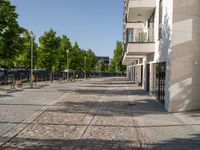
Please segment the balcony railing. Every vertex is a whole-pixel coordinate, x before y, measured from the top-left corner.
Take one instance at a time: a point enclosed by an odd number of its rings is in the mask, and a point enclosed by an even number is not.
[[[129,28],[128,30],[127,28],[126,38],[127,36],[126,40],[127,38],[127,43],[150,43],[154,42],[154,29],[152,28]]]

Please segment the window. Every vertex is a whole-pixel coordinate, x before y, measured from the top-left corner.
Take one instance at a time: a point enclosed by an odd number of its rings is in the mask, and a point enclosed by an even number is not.
[[[155,16],[155,10],[152,15],[148,21],[148,42],[153,42],[154,40],[154,24],[155,20],[154,22]]]
[[[133,29],[132,28],[128,28],[127,31],[127,42],[133,42]]]
[[[155,10],[152,15],[148,21],[148,28],[154,28],[154,22],[155,14]]]

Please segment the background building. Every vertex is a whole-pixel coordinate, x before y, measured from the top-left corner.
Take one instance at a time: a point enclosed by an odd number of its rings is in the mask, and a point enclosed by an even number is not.
[[[97,56],[97,63],[100,59],[101,60],[105,63],[103,64],[109,65],[110,58],[109,57],[101,56]]]
[[[200,109],[200,77],[199,79],[200,71],[200,8],[200,0],[124,0],[124,32],[123,39],[124,43],[123,64],[127,66],[127,77],[140,85],[151,94],[156,96],[156,97],[164,106],[167,110],[172,112],[189,110]]]

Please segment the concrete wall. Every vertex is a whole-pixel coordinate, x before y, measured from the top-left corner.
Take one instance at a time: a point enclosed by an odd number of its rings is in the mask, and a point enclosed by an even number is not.
[[[173,11],[173,34],[172,39],[171,74],[170,100],[168,111],[180,111],[196,109],[200,109],[200,50],[200,0],[174,0]]]
[[[141,71],[141,66],[143,65],[136,65],[135,68],[135,83],[141,83],[141,76],[142,72]]]
[[[171,67],[172,49],[172,42],[173,18],[173,0],[163,0],[162,19],[162,35],[160,40],[159,41],[159,46],[158,55],[156,56],[157,62],[157,63],[162,62],[166,62],[165,88],[165,98],[164,96],[165,101],[165,105],[164,107],[168,110],[169,110],[170,100],[170,91],[171,81],[170,83],[171,77]]]
[[[144,57],[143,62],[143,77],[144,89],[146,86],[146,64],[150,62],[150,94],[153,90],[153,84],[155,80],[155,69],[154,67],[155,63],[166,62],[166,72],[165,95],[165,107],[168,111],[172,112],[190,110],[196,109],[200,109],[200,44],[200,0],[163,0],[162,36],[161,40],[158,38],[159,28],[159,0],[156,0],[155,23],[155,53]],[[141,64],[135,66],[136,78],[136,83],[141,81]]]
[[[166,70],[165,97],[165,108],[169,110],[170,91],[169,92],[170,87],[171,69],[171,61],[172,41],[172,30],[173,6],[173,0],[163,0],[163,7],[162,11],[163,15],[162,20],[162,29],[163,27],[162,33],[162,37],[163,38],[159,39],[159,0],[156,1],[155,21],[155,52],[152,61],[152,56],[147,56],[147,62],[151,64],[150,69],[150,93],[156,92],[155,91],[155,84],[154,86],[155,80],[155,75],[156,77],[154,65],[155,63],[166,62]]]
[[[133,65],[129,65],[128,67],[127,65],[127,76],[129,81],[135,81],[134,67]]]
[[[129,0],[129,7],[138,7],[136,8],[140,7],[144,8],[145,7],[154,7],[156,4],[156,0]]]
[[[130,80],[131,82],[132,77],[130,76],[132,76],[131,72],[132,74],[131,67],[132,66],[127,66],[127,74],[128,80]]]

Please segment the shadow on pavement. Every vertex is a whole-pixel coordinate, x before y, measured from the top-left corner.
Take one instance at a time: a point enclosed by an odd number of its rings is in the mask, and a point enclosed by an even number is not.
[[[14,93],[23,91],[23,89],[18,89],[14,88],[12,89],[0,89],[2,92],[3,90],[3,94],[0,93],[0,98],[9,97],[14,97],[8,93]],[[9,94],[6,94],[7,93]]]
[[[3,145],[2,149],[5,150],[17,149],[18,150],[65,150],[119,150],[117,149],[124,150],[139,150],[142,148],[137,147],[136,141],[124,140],[118,140],[90,139],[46,139],[28,138],[16,138],[12,140],[4,145]]]
[[[153,150],[155,149],[156,150],[199,150],[200,146],[200,134],[194,134],[196,135],[191,135],[191,138],[177,138],[171,139],[167,141],[162,141],[164,142],[156,143],[149,146],[151,146]]]
[[[33,88],[29,87],[31,86],[26,86],[18,88],[19,87],[15,88],[0,88],[0,91],[3,91],[5,93],[13,93],[20,92],[27,89],[41,89],[46,87],[50,85],[39,85],[35,86],[35,84]],[[6,94],[0,94],[0,98],[9,97],[14,97],[12,95]]]
[[[192,111],[184,112],[184,114],[189,116],[193,118],[200,118],[200,110],[196,110]]]
[[[159,105],[157,101],[147,99],[149,100],[140,100],[132,102],[128,101],[118,101],[98,102],[93,101],[73,102],[66,101],[62,102],[59,102],[55,104],[55,107],[50,108],[46,111],[50,112],[54,112],[71,113],[82,113],[91,115],[102,116],[134,116],[150,114],[161,114],[165,113],[167,114],[168,112],[164,110],[162,105]],[[98,107],[99,107],[97,113],[91,110]],[[62,107],[57,107],[60,106]]]
[[[137,141],[125,140],[117,140],[97,139],[57,139],[51,138],[47,139],[33,138],[15,138],[10,141],[1,147],[2,150],[9,150],[13,149],[18,150],[199,150],[200,144],[200,134],[195,134],[197,135],[191,135],[191,138],[176,138],[165,141],[159,143],[155,143],[144,145],[146,144],[139,145]]]
[[[0,94],[0,98],[9,97],[14,97],[12,95],[6,94]]]
[[[105,95],[107,96],[112,95],[117,95],[121,96],[126,95],[139,95],[143,96],[148,94],[143,90],[137,89],[126,90],[118,88],[118,90],[107,89],[103,87],[100,88],[102,89],[86,89],[88,88],[80,89],[80,88],[75,90],[71,90],[72,91],[77,93],[78,94],[91,95],[89,94]],[[69,90],[61,89],[60,89],[57,91],[65,93],[71,91]]]
[[[29,87],[31,86],[23,88],[24,89],[41,89],[46,87],[50,85],[46,84],[44,85],[34,85],[33,88]]]
[[[88,82],[91,84],[98,84],[103,85],[101,84],[110,85],[112,84],[113,85],[121,85],[130,84],[134,84],[134,82],[128,81],[112,82],[107,81],[109,82],[104,82],[100,81],[98,82]]]
[[[102,82],[96,83],[92,82],[91,86],[97,86],[102,89],[88,89],[85,86],[83,89],[79,88],[76,91],[75,89],[73,94],[81,95],[100,94],[105,95],[105,101],[86,100],[80,101],[82,100],[76,101],[65,99],[56,103],[52,106],[51,106],[44,112],[40,122],[36,120],[36,121],[28,125],[35,127],[40,126],[51,126],[53,134],[48,129],[43,128],[42,132],[47,132],[48,134],[44,138],[42,134],[35,134],[41,132],[36,128],[30,128],[30,130],[27,130],[32,137],[24,136],[19,134],[17,137],[12,139],[2,146],[0,149],[5,150],[13,150],[11,149],[26,150],[91,150],[142,150],[140,149],[147,150],[153,149],[158,150],[175,150],[195,150],[199,149],[200,145],[200,136],[199,134],[188,136],[184,138],[172,138],[168,140],[162,141],[155,143],[143,144],[142,149],[139,141],[129,140],[123,140],[115,139],[117,140],[99,138],[93,139],[94,138],[82,139],[73,139],[73,136],[65,134],[59,127],[64,126],[63,128],[67,128],[71,126],[88,126],[88,123],[84,124],[79,120],[73,124],[73,122],[64,122],[64,117],[71,116],[67,113],[72,113],[72,118],[77,116],[75,114],[84,114],[92,116],[104,116],[107,120],[111,116],[130,117],[128,116],[135,117],[144,115],[155,114],[168,114],[168,112],[164,110],[163,106],[157,101],[153,99],[149,99],[142,97],[144,99],[135,99],[128,101],[121,99],[123,95],[136,95],[140,96],[147,95],[142,89],[125,90],[120,88],[116,89],[106,89],[107,85],[109,85],[112,83],[104,83]],[[154,125],[155,126],[147,125],[143,126],[135,125],[136,128],[149,128],[154,127],[158,128],[162,127],[164,128],[170,126],[181,126],[200,125],[198,124],[172,124],[168,124]],[[115,125],[96,124],[102,127],[102,129],[111,126],[115,127]],[[122,122],[118,127],[123,127],[129,130],[129,125],[125,126]],[[53,135],[60,131],[62,134],[60,138]],[[64,92],[68,92],[71,90],[61,89],[57,91]],[[116,95],[114,100],[110,99],[110,95]],[[43,120],[46,116],[47,120],[49,115],[50,120],[46,122]],[[74,132],[74,128],[72,128],[69,133]],[[13,123],[11,122],[0,122],[3,123]],[[61,115],[61,119],[59,119],[58,115]],[[12,122],[16,124],[19,122]],[[113,85],[118,85],[117,81],[117,83]],[[128,83],[124,83],[125,86]],[[130,128],[134,128],[131,125]],[[197,117],[199,116],[197,113]]]
[[[106,85],[102,84],[104,85],[84,85],[80,87],[93,88],[106,88],[110,87],[110,85]],[[116,85],[111,87],[118,88],[130,87],[134,87],[137,85],[131,84],[129,85]]]

